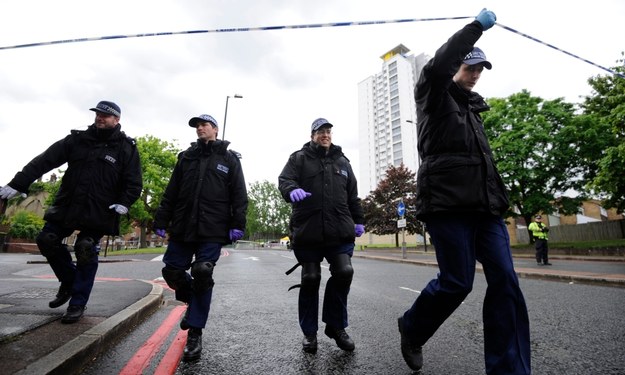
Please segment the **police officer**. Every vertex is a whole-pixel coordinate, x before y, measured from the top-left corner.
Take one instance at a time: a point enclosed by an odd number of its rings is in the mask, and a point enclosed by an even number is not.
[[[189,120],[188,125],[196,129],[198,139],[185,151],[178,155],[178,160],[156,214],[154,223],[155,233],[164,238],[167,230],[169,234],[168,246],[163,259],[165,266],[162,270],[162,275],[169,286],[175,290],[176,299],[189,305],[180,325],[181,329],[189,330],[183,354],[183,361],[192,361],[200,358],[202,350],[202,330],[206,324],[211,304],[213,285],[213,269],[220,256],[222,245],[239,240],[243,237],[246,223],[246,213],[248,201],[246,187],[240,162],[236,152],[228,150],[229,142],[217,139],[218,129],[217,121],[211,115],[203,114]]]
[[[298,305],[299,322],[304,336],[302,345],[305,352],[313,353],[317,351],[318,312],[319,306],[319,290],[321,278],[321,261],[325,258],[330,265],[331,276],[327,281],[323,306],[322,321],[326,323],[324,333],[336,342],[339,347],[346,351],[353,351],[356,345],[344,329],[348,326],[347,299],[354,272],[351,262],[354,246],[354,238],[364,233],[364,218],[361,202],[357,195],[357,182],[348,159],[343,154],[341,147],[333,144],[331,130],[333,125],[323,118],[318,118],[311,125],[311,141],[306,143],[300,150],[291,154],[279,177],[279,190],[286,201],[292,203],[292,214],[290,222],[291,246],[298,261],[302,268]]]
[[[48,149],[28,163],[14,178],[11,182],[0,190],[0,198],[6,199],[28,190],[30,184],[47,172],[64,164],[69,163],[53,203],[46,211],[44,217],[46,222],[36,241],[41,253],[47,260],[61,284],[55,299],[49,303],[49,308],[57,308],[69,301],[69,305],[61,320],[62,323],[75,323],[82,317],[92,290],[98,266],[98,245],[103,235],[119,235],[119,216],[127,214],[129,208],[142,193],[142,177],[139,153],[133,140],[122,133],[120,124],[121,108],[112,101],[101,101],[91,110],[95,112],[95,122],[84,131],[72,130],[71,134],[51,145]],[[74,265],[67,245],[62,240],[71,235],[75,230],[79,231],[74,247],[76,261]]]
[[[531,374],[531,355],[528,312],[513,265],[507,229],[503,219],[509,205],[506,189],[496,167],[480,114],[489,108],[483,97],[473,90],[483,71],[493,68],[482,50],[474,46],[483,33],[495,25],[496,15],[484,8],[474,20],[452,35],[436,52],[434,57],[424,66],[415,88],[418,125],[418,146],[422,162],[418,172],[416,198],[417,218],[425,222],[435,249],[440,272],[421,292],[410,308],[398,320],[402,355],[410,369],[419,370],[423,367],[422,347],[471,292],[475,275],[476,260],[482,264],[488,285],[483,306],[484,348],[486,374]]]
[[[548,234],[549,228],[543,224],[541,215],[536,215],[533,222],[528,226],[528,230],[531,232],[535,242],[536,258],[537,264],[539,265],[543,264],[548,266],[552,265],[548,260]]]

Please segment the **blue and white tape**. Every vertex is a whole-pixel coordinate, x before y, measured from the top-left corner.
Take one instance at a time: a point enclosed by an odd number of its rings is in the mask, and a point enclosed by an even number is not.
[[[381,21],[342,22],[293,25],[270,26],[258,27],[231,28],[200,30],[195,30],[171,32],[143,33],[139,34],[117,35],[71,39],[32,43],[9,46],[0,47],[0,50],[4,50],[52,45],[93,41],[130,38],[150,37],[159,36],[189,34],[214,33],[248,32],[253,31],[270,31],[292,29],[300,29],[338,27],[374,25],[398,23],[420,22],[427,21],[454,20],[472,18],[466,17],[425,18],[411,19],[401,19]]]
[[[496,25],[514,33],[520,35],[533,41],[548,47],[554,49],[567,55],[585,62],[589,64],[604,70],[612,74],[620,76],[621,78],[625,78],[625,75],[614,71],[610,69],[600,65],[574,54],[561,49],[551,44],[542,41],[512,28],[501,24],[496,22]]]
[[[252,31],[271,31],[293,29],[303,29],[356,26],[380,25],[385,24],[451,20],[467,19],[474,18],[473,16],[463,16],[461,17],[412,18],[404,19],[350,22],[317,23],[311,24],[289,25],[254,27],[232,28],[181,31],[173,32],[142,33],[138,34],[116,35],[59,40],[15,45],[9,46],[0,46],[0,51],[5,50],[53,45],[106,40],[162,36],[190,34],[215,33],[249,32]],[[507,26],[497,23],[496,24],[504,29],[561,52],[571,57],[578,59],[615,75],[625,78],[625,75],[600,65],[547,43]]]

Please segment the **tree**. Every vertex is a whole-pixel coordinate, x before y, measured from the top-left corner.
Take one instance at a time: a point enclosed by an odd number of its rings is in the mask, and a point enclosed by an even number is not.
[[[44,226],[44,220],[34,213],[25,211],[19,211],[10,219],[10,228],[7,234],[14,238],[20,238],[34,240]]]
[[[46,208],[51,206],[58,191],[60,187],[62,179],[55,176],[54,174],[54,178],[51,178],[50,181],[44,184],[44,189],[48,194],[44,204]],[[59,176],[63,175],[65,171],[60,169],[58,170]]]
[[[583,132],[596,132],[594,125],[575,115],[576,107],[562,99],[548,100],[532,96],[528,91],[524,90],[505,98],[488,99],[491,110],[482,114],[485,131],[490,140],[496,164],[509,193],[511,206],[508,216],[523,216],[528,224],[533,214],[540,212],[550,213],[556,211],[565,214],[573,214],[578,212],[580,203],[583,199],[584,175],[590,170],[583,156],[587,149],[597,146],[598,138],[586,139],[582,137]],[[571,189],[580,193],[574,199],[563,194]]]
[[[266,239],[271,238],[281,237],[289,233],[288,226],[291,214],[291,205],[284,200],[281,195],[276,184],[265,181],[259,182],[254,182],[250,187],[248,194],[248,203],[246,231],[248,234],[248,238],[257,240],[262,238]]]
[[[140,197],[132,206],[129,211],[130,221],[125,217],[122,218],[121,229],[121,233],[128,233],[130,227],[133,223],[141,228],[140,247],[147,247],[146,236],[148,230],[152,225],[154,216],[159,205],[163,194],[168,183],[172,172],[177,161],[177,156],[180,150],[170,143],[149,135],[136,139],[137,145],[141,160],[143,185],[143,189]]]
[[[406,208],[405,218],[407,223],[406,227],[406,231],[411,234],[422,233],[422,227],[416,218],[415,201],[416,184],[415,173],[406,168],[403,163],[398,167],[390,166],[386,173],[385,179],[381,180],[375,190],[370,193],[363,201],[362,204],[368,231],[378,235],[382,235],[395,234],[396,246],[399,247],[399,230],[397,226],[398,213],[397,212],[397,206],[400,200],[402,200]]]
[[[588,82],[593,89],[592,95],[586,97],[582,105],[584,115],[589,117],[588,122],[595,124],[603,131],[602,135],[609,137],[601,147],[594,149],[595,153],[591,156],[596,162],[593,178],[589,183],[588,187],[598,192],[605,198],[604,203],[605,207],[615,207],[620,212],[625,211],[625,159],[625,78],[621,76],[625,73],[625,58],[620,58],[618,66],[612,69],[622,75],[609,75],[591,77]],[[622,51],[621,55],[625,56]]]

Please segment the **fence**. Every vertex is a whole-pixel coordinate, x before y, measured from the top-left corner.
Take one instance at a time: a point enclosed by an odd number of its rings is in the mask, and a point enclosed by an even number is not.
[[[616,221],[595,222],[573,225],[562,225],[550,227],[549,236],[549,240],[553,242],[571,242],[621,239],[625,238],[625,220],[614,220]],[[519,243],[529,243],[529,235],[526,228],[517,228],[517,239]]]

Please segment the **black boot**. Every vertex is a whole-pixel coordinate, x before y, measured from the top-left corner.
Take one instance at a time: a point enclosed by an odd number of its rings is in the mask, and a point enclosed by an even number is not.
[[[80,305],[69,305],[65,314],[61,317],[61,322],[65,324],[71,324],[76,322],[80,320],[86,308],[86,306]]]
[[[189,309],[187,306],[187,309],[184,314],[180,322],[180,329],[183,330],[187,330],[190,328],[191,328],[188,322],[188,319]]]
[[[190,328],[188,331],[188,335],[186,344],[183,353],[183,361],[187,362],[196,360],[200,358],[202,350],[202,329],[198,328]]]
[[[356,348],[354,342],[345,331],[344,329],[334,329],[326,325],[324,332],[329,338],[334,339],[338,347],[343,350],[348,351],[352,351]]]
[[[59,289],[55,299],[49,302],[49,307],[52,308],[56,308],[61,306],[70,300],[71,296],[72,286],[70,285],[64,285],[62,282],[61,285]]]
[[[414,371],[418,371],[422,368],[423,364],[422,347],[410,343],[409,339],[404,335],[403,328],[403,319],[401,316],[398,320],[398,324],[401,340],[401,349],[402,355],[407,365]]]
[[[317,352],[318,345],[316,333],[312,335],[305,335],[303,340],[302,342],[303,350],[304,352],[313,354]]]

